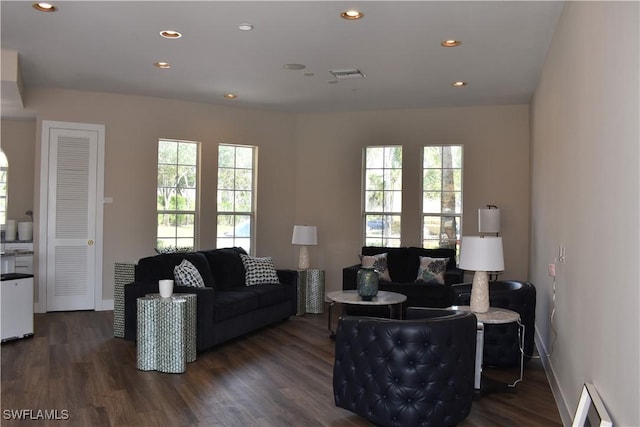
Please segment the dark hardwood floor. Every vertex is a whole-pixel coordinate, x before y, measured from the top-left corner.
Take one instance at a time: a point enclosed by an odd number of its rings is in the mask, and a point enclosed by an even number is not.
[[[328,338],[326,314],[299,316],[200,354],[195,362],[188,364],[185,374],[168,374],[137,371],[135,343],[112,337],[113,312],[62,312],[35,315],[35,337],[1,345],[1,401],[3,426],[37,425],[106,426],[370,426],[364,419],[334,406],[332,390],[333,342]],[[471,414],[460,426],[562,426],[561,420],[541,364],[533,359],[525,368],[525,379],[514,392],[487,395],[473,402]],[[517,377],[518,369],[484,370],[488,377],[509,383]],[[16,414],[26,415],[30,420],[15,420]],[[48,416],[60,418],[52,421],[42,420]]]

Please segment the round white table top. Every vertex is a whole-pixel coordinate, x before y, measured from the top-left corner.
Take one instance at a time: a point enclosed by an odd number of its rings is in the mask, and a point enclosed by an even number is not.
[[[500,308],[490,307],[488,312],[484,313],[474,313],[479,321],[486,324],[504,324],[509,323],[516,322],[520,320],[520,315],[516,312],[511,310]],[[452,306],[451,308],[455,310],[466,311],[471,311],[470,306]]]
[[[388,305],[399,304],[406,301],[407,297],[405,295],[393,292],[385,291],[378,291],[377,295],[369,301],[364,301],[358,294],[356,290],[349,290],[345,291],[335,291],[327,293],[327,298],[331,301],[347,304],[368,305]]]

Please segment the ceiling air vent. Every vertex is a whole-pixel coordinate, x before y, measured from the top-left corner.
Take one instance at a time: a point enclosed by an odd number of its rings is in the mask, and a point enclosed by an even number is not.
[[[348,68],[344,69],[334,69],[328,70],[335,78],[340,80],[342,79],[363,78],[367,76],[360,70],[356,68]]]

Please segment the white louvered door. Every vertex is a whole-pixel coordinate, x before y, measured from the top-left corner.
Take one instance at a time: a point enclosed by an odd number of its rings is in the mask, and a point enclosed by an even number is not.
[[[46,250],[46,311],[86,310],[99,309],[96,305],[96,286],[101,280],[97,273],[101,268],[96,268],[98,261],[96,251],[98,238],[96,217],[102,218],[97,213],[99,186],[98,171],[100,132],[95,130],[81,130],[65,128],[49,128],[48,164]]]

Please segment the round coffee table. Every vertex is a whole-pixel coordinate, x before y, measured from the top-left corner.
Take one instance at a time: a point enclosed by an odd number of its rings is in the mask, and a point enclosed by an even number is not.
[[[372,305],[377,306],[388,305],[390,312],[390,317],[394,317],[394,310],[399,304],[400,308],[396,317],[401,318],[402,316],[401,304],[408,298],[405,295],[398,293],[386,291],[379,291],[375,297],[368,301],[363,300],[358,294],[356,289],[355,290],[335,291],[327,293],[326,297],[329,301],[328,326],[330,337],[335,337],[335,330],[333,330],[331,324],[332,318],[331,314],[333,306],[337,303],[352,305]]]

